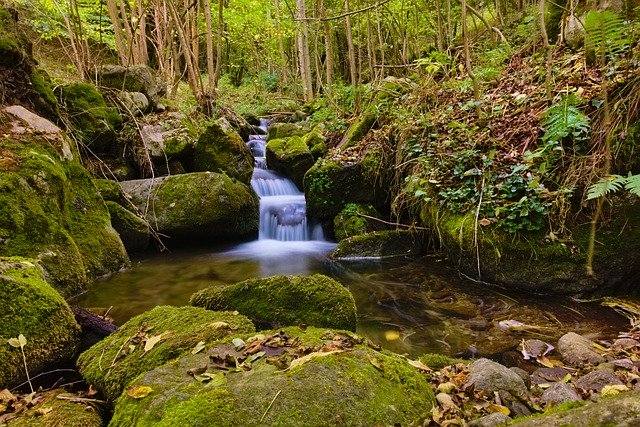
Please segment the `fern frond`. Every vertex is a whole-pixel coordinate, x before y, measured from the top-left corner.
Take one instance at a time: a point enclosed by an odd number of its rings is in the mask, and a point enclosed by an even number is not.
[[[586,36],[585,43],[587,47],[600,52],[604,51],[605,55],[609,57],[619,55],[623,53],[630,48],[631,44],[630,40],[627,36],[626,26],[621,16],[611,11],[596,11],[592,10],[587,15],[585,19],[585,24]]]
[[[593,184],[588,188],[587,195],[587,200],[595,199],[603,196],[611,192],[616,192],[625,187],[628,178],[618,175],[608,175],[603,177],[597,182]]]
[[[545,132],[541,139],[544,141],[559,141],[571,134],[575,141],[580,141],[586,139],[590,129],[589,118],[574,105],[581,101],[575,96],[566,96],[560,102],[549,107],[543,114],[544,119],[541,125],[545,128]]]
[[[631,193],[639,197],[640,197],[640,174],[636,174],[638,175],[629,175],[625,180],[625,189]]]

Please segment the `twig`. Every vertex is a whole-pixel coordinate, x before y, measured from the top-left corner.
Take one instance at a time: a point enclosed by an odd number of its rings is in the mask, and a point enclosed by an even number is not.
[[[389,222],[376,217],[375,217],[360,213],[356,215],[363,217],[374,220],[384,223],[388,225],[392,225],[402,227],[430,231],[430,229],[428,228],[411,225],[394,222]]]
[[[106,401],[98,399],[89,398],[85,398],[74,396],[59,395],[58,394],[57,399],[71,401],[77,403],[97,403],[104,404],[107,402]]]
[[[479,246],[478,237],[478,220],[480,212],[483,196],[485,183],[485,179],[483,175],[481,186],[481,190],[479,199],[475,215],[474,232],[474,245],[476,249],[477,267],[478,275],[479,279],[481,277],[480,258]]]
[[[272,406],[276,399],[280,394],[282,390],[278,390],[278,391],[272,400],[262,416],[260,420],[260,423],[262,423]]]

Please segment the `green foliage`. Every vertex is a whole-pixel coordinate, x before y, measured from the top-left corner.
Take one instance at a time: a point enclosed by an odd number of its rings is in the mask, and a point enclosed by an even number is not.
[[[573,140],[577,142],[586,140],[589,134],[590,129],[589,118],[576,107],[581,101],[577,96],[570,94],[563,97],[560,102],[549,107],[543,114],[543,120],[542,125],[545,129],[545,133],[542,137],[543,142],[548,143],[553,145],[560,144],[562,140],[570,136]]]
[[[634,175],[629,174],[627,177],[616,175],[608,175],[602,178],[588,188],[587,196],[586,200],[590,200],[605,196],[610,193],[616,193],[624,188],[630,193],[640,197],[640,174]]]
[[[627,51],[631,46],[631,42],[627,35],[627,27],[622,18],[617,14],[610,11],[599,11],[591,10],[587,15],[584,22],[586,33],[585,44],[587,48],[594,50],[599,54],[604,53],[608,59],[613,59]]]

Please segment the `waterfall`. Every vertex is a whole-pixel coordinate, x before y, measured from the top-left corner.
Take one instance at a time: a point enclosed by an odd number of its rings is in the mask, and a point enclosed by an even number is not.
[[[317,224],[311,224],[306,215],[306,203],[304,193],[300,191],[292,181],[274,171],[267,169],[265,155],[266,135],[255,135],[250,135],[246,144],[250,148],[255,159],[255,167],[251,182],[253,188],[260,198],[260,217],[259,240],[298,241],[324,240],[321,226]],[[260,128],[266,132],[268,125],[267,120],[261,119]]]

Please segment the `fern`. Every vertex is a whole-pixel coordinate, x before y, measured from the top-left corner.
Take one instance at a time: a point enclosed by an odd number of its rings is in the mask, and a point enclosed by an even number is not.
[[[625,185],[625,189],[631,193],[639,197],[640,197],[640,174],[632,175],[630,174],[626,179]]]
[[[600,178],[600,180],[589,187],[587,193],[587,200],[591,200],[596,199],[610,193],[614,193],[624,189],[633,194],[640,197],[640,174],[634,175],[630,174],[626,177],[619,175],[610,175]]]
[[[541,125],[545,128],[545,132],[541,139],[545,142],[558,142],[570,135],[576,141],[581,141],[586,139],[590,130],[589,118],[575,106],[581,101],[574,94],[563,97],[560,103],[552,105],[543,114],[544,119]]]
[[[601,53],[604,49],[604,53],[609,59],[622,54],[630,48],[631,44],[630,40],[626,35],[627,31],[625,23],[619,15],[610,11],[592,11],[587,14],[585,21],[586,38],[585,43],[586,47]]]

